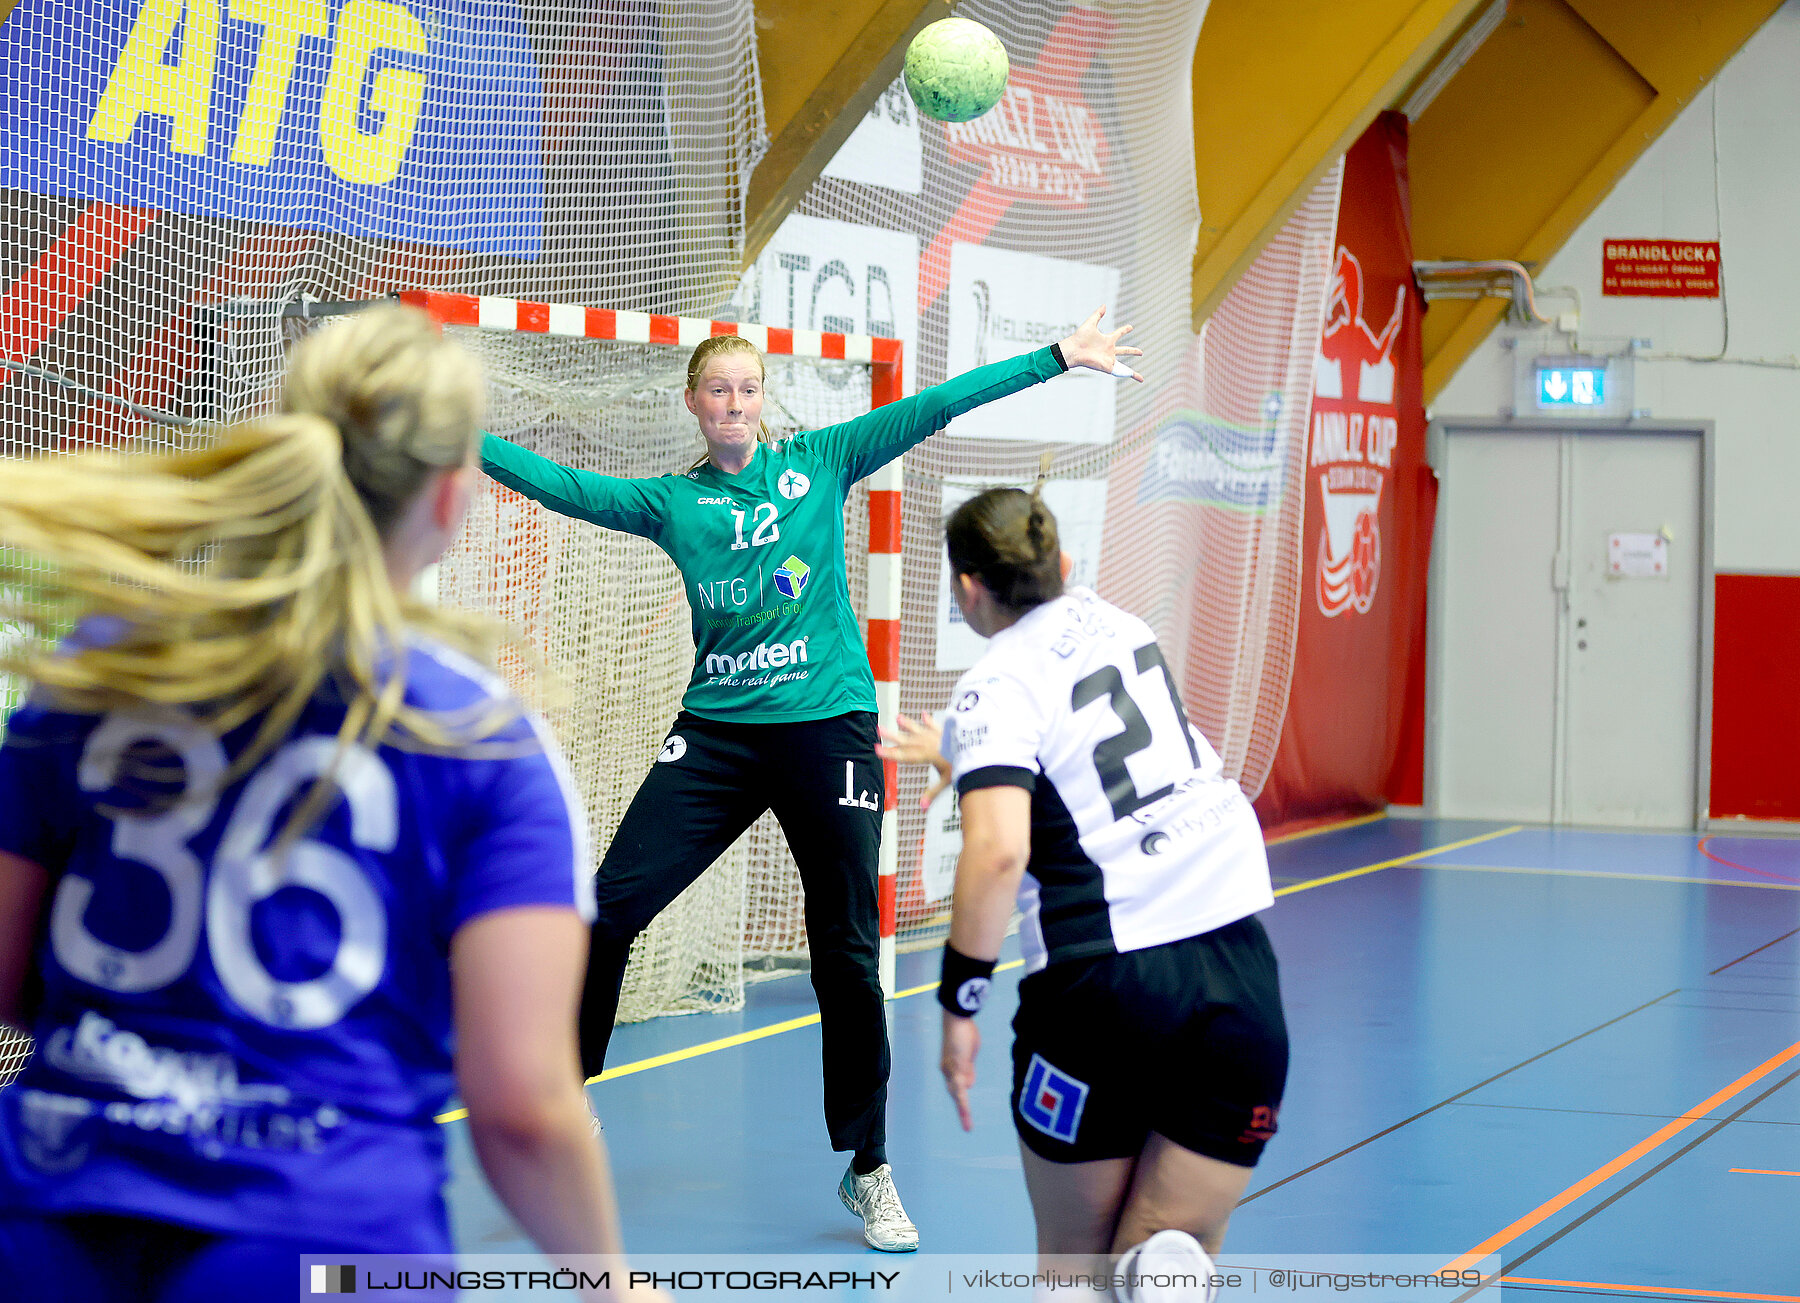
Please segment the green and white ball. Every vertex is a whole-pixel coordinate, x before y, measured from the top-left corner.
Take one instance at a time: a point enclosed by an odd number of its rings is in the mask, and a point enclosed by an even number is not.
[[[1004,47],[988,28],[971,20],[951,17],[930,24],[920,31],[908,48],[904,68],[905,85],[922,114],[941,122],[965,122],[984,114],[998,102],[1005,88],[1009,64]]]

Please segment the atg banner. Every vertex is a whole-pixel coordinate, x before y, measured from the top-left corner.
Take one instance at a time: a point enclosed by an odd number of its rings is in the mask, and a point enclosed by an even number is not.
[[[8,128],[0,144],[0,186],[38,193],[436,246],[535,257],[543,241],[542,94],[536,61],[520,11],[510,0],[137,0],[21,0],[0,30]]]

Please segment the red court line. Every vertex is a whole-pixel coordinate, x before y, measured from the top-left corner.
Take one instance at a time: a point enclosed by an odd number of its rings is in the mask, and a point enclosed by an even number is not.
[[[1666,1297],[1756,1301],[1756,1303],[1800,1303],[1800,1296],[1621,1284],[1615,1283],[1528,1278],[1505,1275],[1499,1278],[1501,1284],[1597,1289],[1646,1294]]]
[[[1704,857],[1716,863],[1746,872],[1780,880],[1785,882],[1800,884],[1800,879],[1772,871],[1757,868],[1725,859],[1711,852],[1708,848],[1708,843],[1712,840],[1714,835],[1709,835],[1700,839],[1697,848]]]
[[[1492,1236],[1445,1267],[1446,1272],[1455,1272],[1470,1267],[1507,1246],[1524,1234],[1693,1124],[1707,1117],[1717,1106],[1741,1093],[1789,1061],[1800,1056],[1800,1042],[1795,1042],[1680,1116],[1672,1120],[1631,1148]]]

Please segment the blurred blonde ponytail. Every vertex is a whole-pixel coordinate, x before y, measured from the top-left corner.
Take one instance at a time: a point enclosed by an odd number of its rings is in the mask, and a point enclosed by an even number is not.
[[[229,777],[248,772],[291,732],[301,712],[330,677],[347,707],[339,742],[457,748],[488,735],[517,712],[499,703],[477,717],[450,719],[404,704],[405,645],[411,633],[432,635],[491,662],[495,631],[470,617],[413,603],[394,592],[381,537],[437,470],[468,464],[479,432],[481,380],[473,361],[415,310],[383,306],[324,329],[297,346],[278,415],[210,434],[172,453],[83,453],[10,463],[0,483],[0,618],[14,622],[19,636],[0,649],[0,670],[33,682],[53,707],[85,715],[179,704],[218,735],[258,720]],[[290,820],[290,833],[324,808],[322,783]]]

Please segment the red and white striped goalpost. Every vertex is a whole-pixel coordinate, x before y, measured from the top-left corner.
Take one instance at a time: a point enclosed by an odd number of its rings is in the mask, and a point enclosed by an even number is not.
[[[691,348],[712,335],[738,334],[769,354],[860,362],[871,367],[871,407],[888,404],[902,397],[903,344],[894,338],[791,329],[581,306],[533,303],[501,298],[423,291],[404,291],[397,298],[429,313],[442,324],[518,333],[534,333],[608,341]],[[869,501],[867,651],[873,673],[880,722],[892,729],[899,706],[900,625],[902,594],[902,462],[896,459],[867,478]],[[895,989],[895,939],[897,927],[897,776],[894,762],[884,761],[885,795],[879,864],[880,976],[884,992],[891,997]]]

